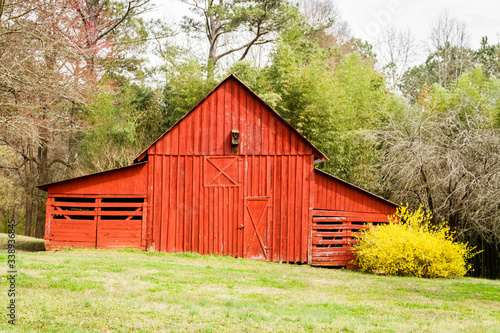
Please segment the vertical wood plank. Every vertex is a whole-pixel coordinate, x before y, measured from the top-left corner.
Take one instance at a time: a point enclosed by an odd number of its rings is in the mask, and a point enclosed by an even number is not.
[[[246,153],[249,155],[254,155],[256,151],[255,146],[255,125],[254,102],[254,98],[247,94],[246,95],[246,113],[247,135],[247,144],[248,144]]]
[[[297,151],[298,137],[295,133],[290,130],[290,154],[295,156],[296,154],[297,156]]]
[[[193,154],[194,140],[195,135],[194,134],[194,120],[192,112],[178,125],[181,137],[179,141],[180,145],[179,149],[181,154],[191,155]]]
[[[309,224],[312,222],[309,218],[309,211],[312,206],[312,202],[310,199],[311,194],[309,190],[311,178],[311,173],[309,169],[308,156],[302,155],[301,160],[303,167],[303,186],[302,209],[302,216],[301,235],[302,233],[301,242],[301,263],[308,263],[307,253],[308,249],[308,244]]]
[[[244,230],[243,225],[244,227],[244,197],[247,185],[247,172],[246,174],[247,166],[247,156],[243,156],[241,160],[242,166],[240,169],[240,178],[242,181],[242,187],[239,191],[240,194],[238,202],[238,247],[237,245],[238,253],[238,257],[241,258],[243,257]],[[243,114],[240,110],[240,115],[244,115]]]
[[[269,142],[268,151],[269,155],[275,155],[276,153],[276,117],[274,114],[268,113],[269,115],[269,119],[268,123],[269,129]]]
[[[199,155],[201,154],[200,150],[202,138],[202,127],[206,127],[206,123],[202,125],[201,119],[202,121],[203,114],[201,104],[192,116],[194,124],[193,133],[194,138],[192,139],[194,140],[193,153],[195,155]]]
[[[224,155],[232,155],[231,146],[231,130],[233,129],[232,124],[231,108],[232,104],[231,98],[232,90],[232,84],[235,82],[231,80],[225,84],[224,91],[224,128],[223,132],[224,140],[223,145],[224,143]]]
[[[307,260],[308,264],[312,264],[312,249],[313,251],[312,242],[312,230],[313,208],[314,208],[313,203],[315,202],[317,193],[315,190],[315,185],[317,173],[314,172],[314,157],[310,155],[307,156],[308,161],[309,171],[309,202],[308,206],[309,208],[308,227],[307,240],[308,238],[307,245],[308,256]]]
[[[184,179],[183,174],[183,156],[178,156],[177,175],[177,182],[176,205],[176,237],[175,252],[183,252],[183,219],[182,221],[183,215],[182,208],[184,193],[183,183]]]
[[[178,155],[179,153],[179,128],[180,127],[176,126],[171,130],[172,137],[172,141],[171,152],[173,155]]]
[[[217,113],[216,94],[210,95],[208,106],[207,113],[209,117],[209,125],[210,123],[209,132],[209,138],[208,142],[209,150],[209,155],[216,155],[217,137]]]
[[[289,250],[289,261],[296,262],[296,238],[297,240],[296,230],[297,218],[295,214],[296,212],[296,196],[297,192],[296,185],[296,160],[297,156],[290,156],[289,167],[289,176],[288,180],[289,184],[289,214],[289,225],[290,225],[288,238]]]
[[[214,222],[214,238],[213,253],[219,254],[220,236],[220,213],[221,215],[219,201],[220,203],[220,194],[219,190],[220,188],[215,187],[214,190],[214,203],[213,201],[214,208],[214,212],[213,216]]]
[[[284,132],[284,126],[282,122],[281,121],[277,121],[276,136],[276,155],[280,156],[283,155],[283,150]]]
[[[173,156],[169,159],[171,160],[170,173],[170,177],[169,204],[170,208],[169,213],[169,226],[167,246],[167,251],[171,253],[176,252],[176,238],[177,230],[176,226],[177,222],[177,211],[178,207],[177,202],[178,175],[178,156]]]
[[[162,214],[161,213],[161,205],[162,205],[161,201],[162,197],[161,198],[162,178],[162,165],[161,156],[155,154],[154,158],[155,162],[154,179],[154,188],[156,189],[158,195],[155,195],[154,208],[154,224],[153,235],[155,246],[155,251],[160,251],[160,230]]]
[[[169,196],[170,190],[169,192],[170,176],[170,161],[168,156],[162,156],[162,160],[163,164],[162,173],[163,180],[162,185],[162,222],[160,242],[161,242],[160,251],[165,253],[167,250],[168,225],[169,201]]]
[[[154,221],[154,162],[154,158],[150,157],[148,164],[147,179],[147,188],[148,216],[146,232],[146,249],[150,249],[152,245],[152,233]]]
[[[235,209],[234,204],[234,193],[236,189],[237,188],[228,188],[228,215],[227,236],[227,249],[226,254],[233,255],[233,240],[234,220],[234,213]]]
[[[201,254],[206,254],[206,250],[205,241],[208,236],[208,230],[206,226],[207,215],[206,212],[205,189],[203,185],[203,157],[200,157],[200,167],[199,171],[200,175],[200,184],[199,188],[200,194],[200,231],[199,246]]]
[[[193,159],[193,185],[192,190],[193,196],[192,215],[193,213],[192,224],[192,251],[200,253],[200,249],[199,244],[201,234],[200,231],[200,208],[201,204],[200,199],[200,193],[202,189],[200,183],[200,157],[196,156]]]
[[[200,147],[200,155],[208,155],[209,153],[210,129],[210,118],[208,113],[209,107],[208,109],[209,101],[205,100],[200,106],[201,118],[201,124]],[[210,96],[209,99],[211,98]]]
[[[193,164],[192,156],[185,156],[185,182],[184,190],[185,194],[184,207],[184,251],[192,251],[191,245],[192,233],[192,226],[191,222],[192,218],[192,206],[193,192],[192,194],[193,167],[192,162]]]
[[[283,155],[290,155],[291,147],[291,133],[290,129],[286,126],[284,126],[283,141]]]
[[[216,155],[224,155],[225,137],[225,128],[224,130],[225,122],[224,94],[226,86],[222,85],[219,90],[215,93],[217,106],[216,107],[217,121],[216,134],[217,132],[216,139],[217,137],[216,146]]]
[[[249,140],[247,126],[247,112],[246,97],[246,93],[243,89],[239,88],[238,92],[239,100],[239,110],[240,122],[239,126],[240,130],[240,154],[248,154],[249,150],[248,145]]]
[[[287,263],[288,259],[288,209],[287,204],[288,206],[288,200],[282,198],[282,207],[281,211],[282,217],[282,231],[281,235],[282,253],[282,260]],[[288,192],[288,158],[282,155],[282,193],[285,197],[289,195]]]
[[[283,257],[282,246],[281,242],[282,236],[282,227],[283,223],[282,218],[282,200],[283,195],[282,188],[282,156],[276,156],[275,159],[276,168],[275,171],[275,183],[274,187],[275,189],[274,194],[276,215],[275,218],[275,234],[276,242],[275,246],[276,260],[281,262]]]
[[[265,108],[261,105],[259,105],[262,111],[261,110],[262,118],[261,122],[261,126],[262,154],[266,156],[269,152],[269,144],[270,126],[269,122],[270,112]]]
[[[297,144],[297,154],[300,155],[304,155],[305,145],[306,147],[306,142],[303,140],[299,138]]]
[[[167,133],[161,140],[163,141],[163,146],[162,153],[165,154],[171,154],[171,150],[172,142],[171,144],[172,138],[172,137],[171,133]]]
[[[302,242],[303,234],[302,226],[307,223],[303,216],[303,194],[304,196],[303,189],[304,178],[303,165],[303,160],[302,156],[295,156],[297,169],[296,170],[296,179],[297,179],[295,183],[297,196],[296,197],[296,212],[295,216],[296,220],[296,237],[295,242],[296,246],[295,252],[296,262],[301,262],[302,252]]]

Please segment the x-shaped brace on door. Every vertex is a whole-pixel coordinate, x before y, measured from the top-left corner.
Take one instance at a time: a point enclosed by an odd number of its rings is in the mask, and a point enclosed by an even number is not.
[[[220,168],[214,164],[211,160],[207,158],[206,160],[218,171],[220,172],[211,179],[207,184],[212,184],[213,181],[215,181],[215,179],[221,175],[223,175],[231,182],[235,185],[238,185],[236,181],[235,181],[228,175],[224,172],[237,160],[237,158],[233,158],[232,161],[225,166],[221,168]]]

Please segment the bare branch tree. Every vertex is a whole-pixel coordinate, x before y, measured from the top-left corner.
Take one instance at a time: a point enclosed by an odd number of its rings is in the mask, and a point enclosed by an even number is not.
[[[338,43],[347,42],[352,38],[352,33],[348,24],[343,18],[339,9],[333,0],[300,0],[298,3],[300,12],[302,13],[307,21],[313,28],[318,29],[323,28],[325,33],[333,37]]]
[[[417,57],[417,43],[412,31],[408,28],[404,30],[399,30],[392,26],[391,26],[383,31],[381,38],[378,42],[379,57],[383,72],[388,80],[389,86],[393,91],[397,91],[404,73],[413,64]]]
[[[459,109],[449,110],[444,114],[430,113],[415,107],[407,109],[402,117],[398,118],[393,117],[385,130],[379,133],[381,141],[384,145],[385,157],[382,167],[385,178],[395,190],[393,199],[402,202],[406,201],[416,207],[421,203],[434,212],[437,219],[445,218],[460,238],[467,234],[474,233],[495,244],[500,244],[500,208],[499,204],[500,192],[500,131],[485,124],[485,120],[479,113],[471,114]]]
[[[79,134],[86,126],[85,113],[90,100],[98,91],[100,74],[94,60],[113,53],[113,44],[107,39],[124,19],[124,15],[129,15],[147,0],[129,2],[124,12],[117,11],[118,18],[103,18],[105,11],[101,0],[86,0],[88,10],[83,18],[74,6],[84,1],[46,0],[3,1],[3,12],[0,22],[0,146],[16,154],[8,163],[0,164],[0,172],[25,191],[25,235],[31,235],[34,227],[36,237],[44,237],[44,222],[42,206],[43,194],[36,189],[37,184],[63,178],[75,161]],[[96,12],[90,11],[91,6],[98,8]],[[85,24],[93,20],[95,24]]]
[[[459,78],[461,74],[470,68],[473,62],[473,55],[470,49],[470,35],[467,30],[467,27],[465,22],[453,16],[448,11],[444,11],[439,17],[432,27],[429,38],[428,47],[429,53],[434,57],[437,64],[436,72],[438,83],[445,86],[449,84],[450,82]]]

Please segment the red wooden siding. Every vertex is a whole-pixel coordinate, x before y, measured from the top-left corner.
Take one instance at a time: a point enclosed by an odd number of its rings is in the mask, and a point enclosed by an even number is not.
[[[150,188],[158,189],[149,193],[148,201],[152,203],[152,230],[154,249],[158,251],[175,252],[193,251],[203,254],[220,254],[288,262],[307,262],[307,250],[310,195],[312,184],[313,156],[188,156],[184,155],[178,156],[155,155],[148,158],[154,171]],[[260,227],[258,236],[254,225],[256,216],[250,218],[249,213],[254,204],[248,202],[266,201],[265,216],[259,216]],[[264,259],[260,253],[248,252],[249,247],[253,248],[256,240],[265,245]],[[262,214],[261,207],[257,207],[255,212]]]
[[[371,213],[393,214],[395,210],[396,205],[385,200],[357,187],[325,173],[315,169],[315,192],[314,209],[319,209],[345,211]]]
[[[210,156],[225,155],[231,155],[230,133],[233,128],[240,131],[240,144],[238,150],[238,155],[313,155],[312,146],[287,125],[275,114],[261,103],[238,82],[230,79],[226,81],[191,112],[149,148],[147,154],[168,155],[206,155]]]
[[[351,246],[357,243],[356,238],[360,230],[367,229],[371,225],[383,223],[388,223],[388,216],[394,213],[397,206],[383,199],[334,177],[316,169],[314,173],[315,181],[314,206],[312,224],[311,259],[309,264],[320,266],[352,266],[352,260],[355,258]]]
[[[286,262],[307,262],[313,165],[313,147],[288,126],[235,80],[228,80],[147,150],[150,174],[148,178],[148,202],[152,202],[152,221],[148,246],[154,245],[154,250],[172,252],[191,251],[207,254],[213,253]],[[237,155],[232,154],[230,136],[232,128],[240,131],[240,142]],[[254,226],[256,217],[250,214],[259,214],[259,227]],[[265,207],[260,206],[266,201]]]
[[[40,186],[41,189],[48,190],[49,194],[63,193],[80,194],[120,195],[141,195],[146,194],[146,181],[147,167],[145,163],[140,163],[121,168],[98,173],[54,183]]]

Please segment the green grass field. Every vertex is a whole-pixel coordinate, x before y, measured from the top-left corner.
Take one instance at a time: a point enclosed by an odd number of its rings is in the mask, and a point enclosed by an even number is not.
[[[500,281],[466,278],[443,280],[374,276],[351,271],[245,260],[218,256],[202,256],[195,254],[171,254],[144,252],[132,250],[69,250],[53,252],[17,252],[17,324],[14,328],[7,323],[4,315],[0,330],[7,332],[224,332],[424,332],[500,332]],[[0,257],[5,267],[2,273],[1,308],[7,313],[6,253],[3,249]]]

